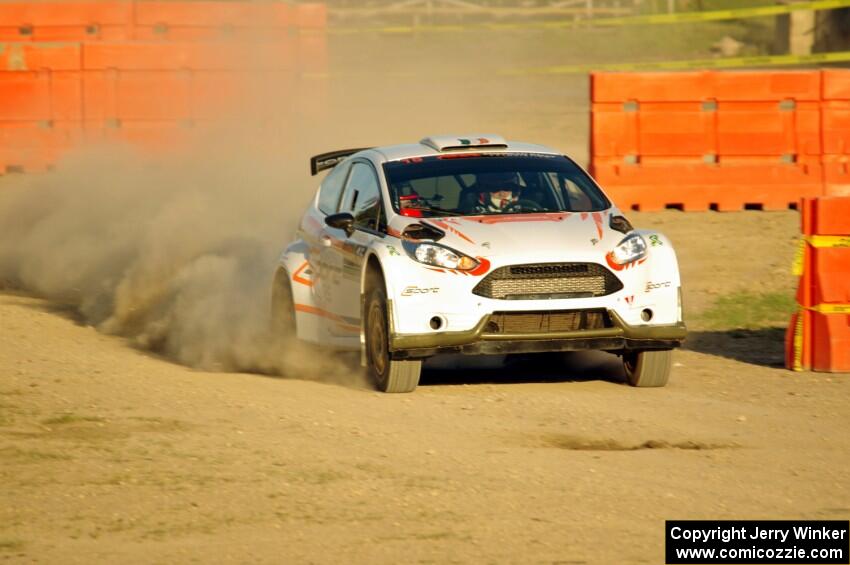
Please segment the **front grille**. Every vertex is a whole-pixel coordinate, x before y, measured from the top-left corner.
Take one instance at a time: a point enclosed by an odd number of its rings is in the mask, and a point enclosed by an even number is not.
[[[587,330],[608,328],[613,327],[610,317],[604,309],[595,309],[593,310],[558,311],[524,312],[496,312],[490,315],[485,327],[484,333],[493,335],[506,334],[530,334]]]
[[[482,280],[473,290],[474,294],[488,298],[514,300],[577,298],[604,296],[618,291],[624,287],[617,277],[603,266],[595,263],[543,263],[537,264],[517,265],[502,267],[494,271]]]

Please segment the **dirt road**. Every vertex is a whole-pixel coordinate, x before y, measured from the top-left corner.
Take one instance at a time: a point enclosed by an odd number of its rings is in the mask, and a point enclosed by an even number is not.
[[[0,556],[14,562],[147,562],[663,563],[663,520],[677,518],[843,518],[850,514],[850,409],[850,382],[846,375],[794,374],[781,369],[781,332],[770,329],[745,333],[708,328],[699,317],[715,297],[762,285],[764,291],[788,292],[794,283],[788,273],[797,227],[796,213],[685,214],[634,214],[634,223],[659,227],[677,242],[693,339],[674,358],[674,375],[665,389],[637,390],[624,385],[617,359],[601,355],[548,356],[534,363],[428,370],[415,394],[381,395],[370,390],[353,368],[327,375],[328,383],[245,374],[198,372],[157,357],[82,325],[71,312],[31,297],[7,293],[0,297]]]

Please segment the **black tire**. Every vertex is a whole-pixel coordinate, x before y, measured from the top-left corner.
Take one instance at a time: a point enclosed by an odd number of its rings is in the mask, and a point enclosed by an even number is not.
[[[365,307],[365,342],[368,370],[378,390],[388,393],[405,393],[412,392],[418,385],[421,372],[422,361],[392,360],[389,355],[386,295],[382,285],[376,284],[369,292]]]
[[[623,362],[626,376],[630,385],[637,387],[662,387],[666,385],[670,375],[672,363],[672,350],[662,351],[636,351],[623,353]]]
[[[272,290],[270,325],[270,329],[275,340],[278,340],[283,343],[290,339],[294,338],[296,334],[296,324],[294,304],[292,293],[287,274],[284,270],[279,270],[275,277]]]

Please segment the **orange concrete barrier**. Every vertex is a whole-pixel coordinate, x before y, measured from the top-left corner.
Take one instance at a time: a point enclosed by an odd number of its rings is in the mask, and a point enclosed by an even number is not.
[[[6,42],[0,44],[0,72],[15,72],[44,70],[61,71],[79,71],[81,54],[80,45],[72,42],[60,43],[24,43]]]
[[[230,120],[228,126],[258,128],[275,133],[289,129],[294,122],[291,100],[297,97],[310,101],[302,114],[308,121],[323,112],[325,82],[306,75],[322,75],[327,69],[326,7],[322,4],[291,4],[283,2],[107,0],[83,2],[66,1],[0,3],[0,171],[43,170],[69,149],[85,141],[121,141],[156,150],[170,150],[200,136],[208,124]],[[36,41],[47,36],[52,42]]]
[[[55,41],[127,40],[131,39],[179,41],[265,35],[270,37],[285,35],[290,27],[307,28],[324,28],[326,24],[326,10],[324,4],[305,4],[296,6],[297,18],[293,15],[293,7],[283,2],[259,2],[209,1],[102,0],[98,1],[14,2],[0,4],[0,41]]]
[[[327,25],[327,6],[323,3],[299,3],[294,6],[292,16],[294,26],[299,29],[324,30]]]
[[[135,3],[134,38],[146,40],[156,39],[176,41],[191,41],[237,37],[285,36],[292,23],[291,8],[288,4],[277,2],[190,1],[186,2],[160,1],[141,1]]]
[[[793,316],[786,332],[786,366],[791,369],[836,372],[850,372],[850,197],[824,197],[802,200],[802,222],[803,244],[797,300],[800,308]]]
[[[822,72],[823,78],[823,124],[824,154],[850,154],[850,70],[826,70]]]
[[[79,69],[81,54],[78,43],[53,43],[45,44],[29,42],[0,44],[0,172],[43,170],[53,163],[59,154],[78,140],[82,117],[81,80]]]
[[[18,2],[0,3],[0,41],[49,41],[120,40],[129,38],[131,33],[133,7],[132,2],[119,0],[96,2]]]
[[[850,70],[824,70],[823,75],[823,87],[822,118],[824,155],[825,195],[850,196]]]
[[[0,124],[6,125],[13,122],[18,125],[22,123],[32,123],[43,128],[49,128],[57,122],[79,122],[82,117],[82,109],[80,91],[80,77],[78,71],[55,71],[48,69],[41,69],[37,71],[25,71],[9,73],[0,73]]]
[[[821,77],[818,71],[743,72],[701,71],[677,73],[594,73],[591,78],[592,123],[591,132],[591,170],[603,186],[628,208],[651,211],[667,207],[689,210],[782,209],[795,206],[801,196],[817,196],[823,193],[821,130]]]
[[[257,103],[271,87],[273,92],[291,90],[291,78],[294,71],[289,40],[283,43],[262,43],[262,52],[271,55],[263,61],[243,58],[238,51],[219,44],[160,42],[93,43],[83,46],[83,89],[86,130],[90,138],[102,140],[122,140],[151,149],[171,150],[200,134],[205,123],[224,121],[236,115],[243,119],[257,112]],[[272,100],[265,94],[267,104],[286,105],[286,96],[275,96]]]

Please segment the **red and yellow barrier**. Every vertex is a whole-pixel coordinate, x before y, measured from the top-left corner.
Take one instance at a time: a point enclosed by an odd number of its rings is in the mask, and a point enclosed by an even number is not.
[[[850,133],[850,71],[778,71],[742,72],[718,71],[635,73],[594,73],[591,78],[592,119],[591,136],[591,171],[621,205],[638,210],[654,210],[672,207],[687,210],[785,209],[795,207],[800,198],[850,192]]]
[[[850,197],[823,197],[802,200],[802,225],[803,241],[802,254],[797,270],[800,278],[797,296],[799,311],[793,315],[786,333],[786,366],[790,369],[835,372],[850,372]]]

